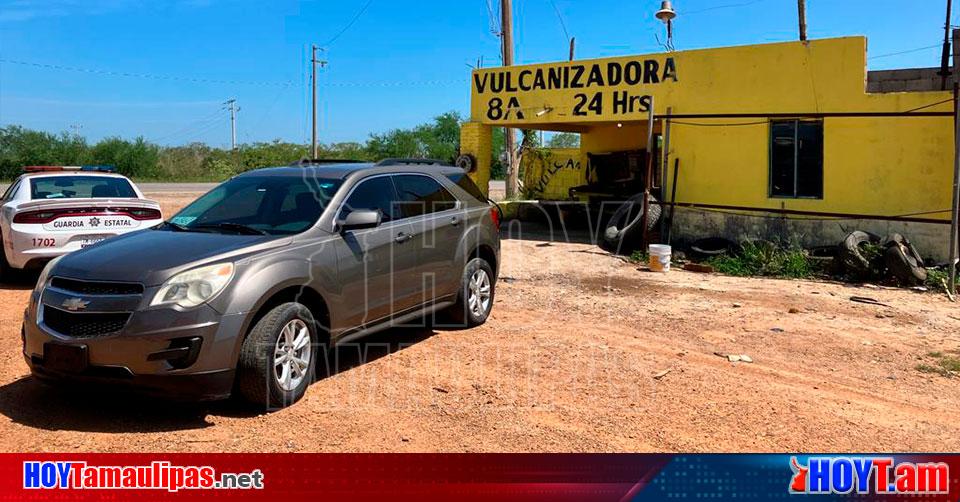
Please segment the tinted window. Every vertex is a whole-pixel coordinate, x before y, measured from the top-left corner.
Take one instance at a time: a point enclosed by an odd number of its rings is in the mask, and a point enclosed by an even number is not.
[[[823,198],[823,121],[806,121],[792,120],[771,122],[770,171],[770,196],[775,197],[808,198]]]
[[[340,212],[339,218],[342,219],[353,210],[380,210],[382,214],[382,222],[387,222],[397,218],[395,207],[396,195],[393,183],[389,176],[381,176],[361,181],[346,200]]]
[[[7,201],[11,199],[16,192],[22,181],[18,180],[9,186],[3,195],[2,200]]]
[[[479,187],[474,182],[466,173],[455,173],[451,174],[447,174],[446,177],[456,184],[470,195],[479,201],[486,202],[487,198],[483,194]]]
[[[456,200],[452,194],[444,188],[435,180],[427,176],[415,175],[397,175],[395,179],[403,217],[412,217],[456,208]]]
[[[100,176],[50,176],[31,179],[31,199],[94,198],[137,198],[136,193],[128,181],[123,178]]]
[[[271,176],[241,176],[223,183],[189,205],[174,216],[170,221],[186,230],[237,232],[229,225],[242,225],[272,235],[284,235],[302,232],[314,224],[341,183],[340,180]]]

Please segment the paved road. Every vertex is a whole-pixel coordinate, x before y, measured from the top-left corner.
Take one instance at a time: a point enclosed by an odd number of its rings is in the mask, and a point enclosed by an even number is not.
[[[142,182],[137,184],[140,189],[145,193],[189,193],[206,192],[218,185],[218,183],[146,183]]]

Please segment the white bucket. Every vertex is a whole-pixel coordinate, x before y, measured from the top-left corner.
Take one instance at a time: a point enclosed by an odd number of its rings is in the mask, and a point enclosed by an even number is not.
[[[672,249],[670,245],[654,244],[648,245],[649,265],[650,271],[666,273],[670,271]]]

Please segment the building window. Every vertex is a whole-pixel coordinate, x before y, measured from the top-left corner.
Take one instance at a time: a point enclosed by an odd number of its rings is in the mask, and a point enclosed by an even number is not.
[[[819,120],[815,121],[801,120],[771,121],[770,170],[770,184],[769,191],[770,197],[783,198],[814,198],[821,199],[823,195],[823,122]]]

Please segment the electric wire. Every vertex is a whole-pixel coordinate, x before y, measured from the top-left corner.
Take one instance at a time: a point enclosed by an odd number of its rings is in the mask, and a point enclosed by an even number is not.
[[[566,40],[569,41],[571,38],[565,24],[564,19],[561,13],[554,0],[549,0],[549,2],[553,8],[553,9],[556,14],[561,28],[564,34]]]
[[[133,78],[142,78],[156,80],[181,81],[200,83],[239,85],[276,86],[286,86],[295,85],[291,82],[279,81],[264,81],[230,80],[168,75],[164,75],[95,69],[18,60],[6,59],[0,59],[0,63],[12,64],[54,70],[79,72],[84,73]]]
[[[372,4],[373,0],[367,0],[365,4],[362,7],[344,27],[340,31],[324,44],[324,47],[329,47],[343,35],[355,24],[368,8]]]
[[[868,57],[867,60],[877,59],[895,56],[913,53],[931,49],[936,48],[942,48],[942,42],[935,45],[927,46],[911,49],[890,53],[882,54]]]
[[[683,16],[695,15],[709,12],[717,10],[735,8],[750,6],[756,4],[768,1],[769,0],[752,0],[754,1],[740,2],[742,3],[720,5],[697,10],[682,13]]]

